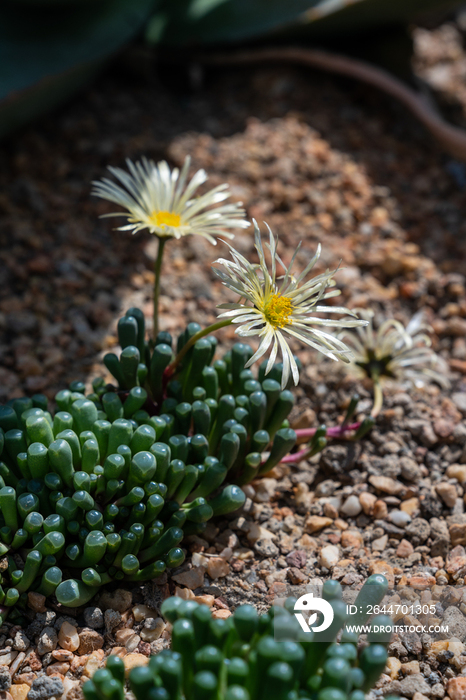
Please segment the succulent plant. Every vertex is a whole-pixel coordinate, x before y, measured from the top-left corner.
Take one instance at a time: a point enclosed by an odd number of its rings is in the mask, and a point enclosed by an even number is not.
[[[220,359],[213,360],[218,342],[212,334],[195,341],[177,365],[173,348],[173,338],[166,332],[159,332],[153,347],[145,339],[145,325],[143,313],[138,308],[132,308],[118,321],[118,336],[122,351],[119,358],[113,353],[104,356],[104,364],[118,382],[115,392],[106,391],[102,397],[102,407],[116,418],[125,414],[120,396],[126,396],[138,422],[150,421],[152,415],[157,415],[168,424],[160,439],[175,442],[174,435],[191,436],[191,446],[196,445],[196,456],[216,456],[225,469],[223,479],[216,467],[218,486],[228,474],[228,481],[241,485],[273,468],[294,446],[297,437],[285,422],[294,404],[294,396],[288,389],[280,390],[283,365],[278,362],[265,377],[266,362],[261,364],[256,379],[251,369],[243,369],[254,352],[248,344],[238,343]],[[177,340],[175,349],[178,358],[201,331],[200,324],[190,323]],[[197,496],[207,496],[210,492],[210,479],[207,473],[195,491]],[[105,388],[103,382],[96,389],[101,394]],[[262,454],[267,448],[271,452],[263,459]]]
[[[273,606],[266,615],[259,616],[252,605],[242,605],[228,619],[213,619],[209,607],[175,597],[164,600],[161,612],[172,625],[172,648],[161,652],[150,659],[148,665],[134,668],[129,673],[129,686],[137,700],[261,700],[272,696],[276,700],[363,700],[384,669],[388,656],[386,648],[390,640],[392,621],[384,616],[373,617],[374,629],[384,628],[382,635],[379,631],[368,634],[366,646],[358,651],[358,636],[344,627],[348,618],[346,605],[343,601],[341,587],[337,581],[326,581],[322,595],[332,606],[334,618],[328,630],[319,633],[303,632],[293,612],[296,598],[288,598],[283,607]],[[125,668],[123,660],[115,656],[109,656],[105,668],[97,670],[92,679],[83,685],[84,700],[124,700]],[[371,576],[358,594],[359,624],[369,617],[363,613],[371,603],[382,600],[387,588],[387,581],[382,575]],[[341,642],[336,644],[337,635],[343,627]]]
[[[3,615],[12,606],[25,604],[28,590],[47,595],[55,594],[59,602],[70,607],[86,604],[102,585],[115,581],[142,581],[155,578],[167,569],[184,563],[184,551],[179,547],[185,535],[202,533],[209,518],[237,510],[246,499],[239,485],[270,469],[294,446],[295,432],[282,425],[294,402],[290,391],[280,391],[280,366],[271,371],[277,377],[257,380],[243,366],[253,351],[247,345],[236,344],[230,353],[210,366],[216,346],[211,338],[196,342],[179,366],[179,372],[167,379],[163,372],[172,358],[171,337],[161,332],[152,351],[144,340],[144,318],[135,308],[119,322],[118,331],[123,350],[119,359],[113,354],[104,360],[119,381],[119,391],[98,379],[93,384],[94,392],[86,396],[84,383],[75,382],[55,396],[58,411],[52,417],[44,395],[15,399],[0,408],[0,555],[4,557],[0,593]],[[178,341],[179,350],[200,327],[191,323]]]

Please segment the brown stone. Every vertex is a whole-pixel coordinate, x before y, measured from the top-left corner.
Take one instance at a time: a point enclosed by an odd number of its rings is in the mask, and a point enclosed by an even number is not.
[[[405,487],[399,482],[389,477],[381,476],[376,476],[374,475],[369,477],[369,483],[376,489],[390,495],[397,495],[403,492]]]
[[[453,508],[456,502],[457,498],[457,492],[455,486],[446,482],[441,482],[436,485],[435,489],[437,493],[448,508]]]
[[[374,506],[373,511],[373,515],[374,519],[379,520],[385,520],[388,514],[388,510],[387,506],[385,502],[381,500],[377,500]]]
[[[291,567],[287,572],[287,576],[290,581],[294,585],[298,585],[303,583],[308,580],[308,576],[295,567]]]
[[[403,501],[400,505],[400,510],[407,513],[412,517],[415,517],[420,511],[420,503],[418,497],[413,497]]]
[[[36,673],[31,672],[27,672],[25,673],[19,674],[15,674],[13,681],[13,683],[18,684],[26,684],[30,686],[32,686],[32,684],[36,677]]]
[[[58,673],[64,676],[70,669],[70,664],[65,662],[58,662],[49,665],[46,670],[48,676],[54,675]]]
[[[300,569],[304,567],[307,561],[307,553],[303,550],[295,550],[291,552],[286,556],[286,561],[288,565]]]
[[[402,539],[396,550],[396,555],[401,558],[408,558],[414,552],[414,548],[412,544],[408,541],[404,539]]]
[[[213,595],[205,594],[201,594],[203,595],[196,596],[194,599],[197,603],[205,605],[210,608],[212,608],[215,599]]]
[[[157,616],[156,611],[152,609],[145,605],[139,603],[134,606],[132,610],[132,613],[136,622],[138,622],[150,617],[154,618]]]
[[[389,657],[387,660],[386,668],[389,674],[391,679],[394,680],[398,678],[399,672],[401,668],[401,663],[398,658],[394,657]]]
[[[98,649],[88,656],[85,665],[84,663],[83,674],[89,676],[87,677],[92,677],[96,670],[101,667],[104,658],[104,654],[103,649]]]
[[[359,500],[364,513],[370,516],[373,514],[374,506],[378,498],[374,494],[367,492],[362,492],[359,496]]]
[[[342,533],[341,538],[341,546],[344,548],[350,547],[353,548],[358,548],[362,546],[363,542],[363,538],[361,532],[357,530],[347,530]]]
[[[432,576],[424,576],[418,575],[420,576],[414,576],[410,577],[408,581],[408,585],[414,589],[419,590],[425,590],[431,588],[436,583],[436,579]]]
[[[380,574],[384,575],[387,579],[389,588],[393,588],[395,583],[394,572],[393,567],[389,564],[381,560],[371,561],[369,569],[370,574]]]
[[[304,529],[306,533],[311,534],[319,531],[327,527],[333,523],[332,519],[328,517],[315,516],[311,516],[306,520]]]
[[[466,566],[466,555],[462,554],[455,556],[449,556],[446,564],[445,569],[448,573],[453,575],[462,569]]]
[[[89,654],[97,650],[102,649],[104,642],[103,636],[96,631],[88,628],[84,628],[79,634],[79,646],[77,651],[78,655]]]
[[[33,651],[27,656],[26,660],[26,664],[31,668],[31,671],[38,671],[42,669],[42,663],[39,656],[37,655],[35,651]]]
[[[418,674],[420,673],[420,669],[419,662],[415,660],[405,663],[401,664],[401,669],[404,675],[409,675]]]
[[[215,619],[225,619],[229,618],[232,614],[233,613],[229,610],[219,609],[221,610],[214,610],[212,613],[212,618]]]
[[[14,700],[26,700],[28,693],[30,689],[30,685],[23,683],[19,684],[13,684],[10,689],[10,693],[13,699]]]
[[[28,594],[28,606],[36,612],[46,612],[45,603],[46,597],[38,593],[33,592],[29,591]]]
[[[102,610],[108,610],[106,609],[114,610],[121,613],[125,612],[132,604],[132,594],[130,591],[123,589],[117,589],[114,591],[105,591],[100,595],[99,604]]]
[[[338,511],[333,504],[326,502],[328,503],[324,503],[323,511],[325,516],[333,520],[337,518],[338,518]]]
[[[115,640],[117,644],[125,646],[129,639],[137,636],[134,630],[129,628],[122,628],[124,629],[117,630],[115,634]]]
[[[446,473],[447,477],[451,478],[455,478],[459,483],[464,484],[466,481],[466,465],[456,464],[451,464],[447,469]]]
[[[215,579],[222,578],[226,576],[230,573],[230,567],[227,561],[220,557],[213,557],[209,558],[207,566],[207,572],[211,579]]]
[[[206,572],[206,568],[202,566],[199,566],[175,575],[172,577],[175,582],[179,584],[187,587],[188,589],[193,590],[202,586],[204,582],[204,577]]]
[[[448,680],[447,687],[447,692],[449,697],[453,700],[466,700],[466,677],[456,677]]]
[[[466,523],[459,523],[450,525],[449,530],[450,537],[452,546],[461,545],[466,544]]]
[[[125,670],[126,675],[128,675],[132,668],[140,666],[147,665],[149,658],[144,654],[138,653],[134,652],[136,653],[131,653],[126,655],[123,659]]]
[[[52,657],[58,661],[63,662],[63,661],[70,662],[73,660],[74,656],[75,655],[71,652],[63,649],[56,649],[56,650],[51,651]]]
[[[381,537],[373,540],[371,544],[371,548],[373,552],[382,552],[387,548],[388,540],[388,534],[387,536],[386,534]]]
[[[62,649],[72,652],[77,650],[80,644],[80,640],[78,635],[77,628],[73,625],[66,621],[61,625],[61,627],[58,636],[58,641]]]
[[[150,655],[150,643],[141,640],[138,645],[136,652],[147,657],[151,656]]]

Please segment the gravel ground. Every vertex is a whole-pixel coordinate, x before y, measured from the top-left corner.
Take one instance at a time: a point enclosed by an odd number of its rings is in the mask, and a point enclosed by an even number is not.
[[[436,603],[438,619],[451,625],[446,639],[415,633],[393,638],[389,665],[376,694],[398,693],[403,697],[464,699],[466,692],[466,595],[466,521],[464,491],[466,480],[466,320],[465,276],[466,244],[466,167],[442,154],[435,143],[401,107],[365,86],[302,69],[263,68],[210,71],[199,89],[188,91],[181,75],[170,83],[163,65],[155,76],[148,58],[132,52],[121,58],[119,65],[71,105],[11,138],[0,151],[0,302],[0,398],[42,391],[51,397],[71,379],[90,379],[101,372],[100,356],[114,347],[116,318],[129,306],[141,305],[150,320],[155,245],[145,236],[115,232],[97,216],[110,210],[107,203],[89,198],[90,180],[103,176],[105,166],[144,155],[179,165],[187,154],[210,174],[209,186],[228,181],[236,198],[243,201],[250,217],[267,221],[280,239],[280,253],[287,262],[300,239],[304,242],[298,265],[322,242],[320,270],[343,263],[337,278],[347,306],[372,306],[405,322],[421,307],[434,328],[433,347],[448,361],[452,389],[446,392],[434,386],[420,392],[392,385],[375,428],[361,443],[334,442],[312,461],[277,467],[268,477],[248,487],[246,508],[227,521],[210,524],[204,538],[193,538],[186,544],[193,556],[171,577],[130,590],[105,594],[86,610],[68,611],[31,596],[28,625],[22,629],[7,623],[0,630],[0,687],[17,700],[79,695],[79,685],[110,651],[122,655],[128,668],[166,645],[169,634],[159,616],[159,604],[171,592],[204,600],[220,618],[246,600],[263,609],[274,599],[316,580],[335,578],[356,589],[371,572],[384,572],[404,601],[407,589],[422,590],[422,603]],[[190,320],[209,323],[225,293],[210,271],[211,260],[226,253],[222,243],[215,249],[201,239],[191,238],[168,246],[161,296],[161,328],[175,332]],[[337,424],[356,389],[361,396],[360,413],[370,410],[370,388],[354,381],[341,367],[300,349],[303,366],[294,426]],[[465,73],[460,21],[431,31],[415,29],[416,69],[460,123],[466,124]],[[247,256],[253,251],[249,232],[236,236],[236,246]],[[226,345],[234,340],[230,328],[221,337]]]

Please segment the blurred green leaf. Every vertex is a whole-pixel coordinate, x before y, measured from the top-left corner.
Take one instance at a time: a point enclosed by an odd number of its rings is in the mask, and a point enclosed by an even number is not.
[[[152,43],[162,42],[169,45],[197,45],[226,42],[236,42],[264,37],[269,35],[294,34],[318,37],[329,35],[347,34],[396,23],[403,23],[422,13],[436,9],[448,9],[459,4],[459,0],[177,0],[163,0],[159,10],[150,20],[147,31],[147,38]]]
[[[5,1],[0,5],[0,136],[59,103],[85,84],[97,71],[109,57],[141,29],[150,14],[156,6],[155,0],[85,0],[61,2],[57,0]]]

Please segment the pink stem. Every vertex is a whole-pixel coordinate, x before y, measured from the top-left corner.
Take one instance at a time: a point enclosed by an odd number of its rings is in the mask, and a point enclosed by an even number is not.
[[[338,437],[343,436],[345,432],[352,430],[357,430],[360,426],[362,422],[356,422],[356,423],[332,427],[328,429],[326,435],[330,437]],[[298,452],[287,455],[279,463],[294,463],[306,458],[312,450],[307,448]],[[312,437],[315,433],[317,429],[315,428],[311,428],[307,429],[299,429],[295,431],[298,437]]]
[[[357,421],[356,423],[337,426],[331,427],[327,429],[326,435],[330,437],[338,437],[343,434],[347,431],[352,430],[356,430],[360,427],[361,423]],[[316,428],[306,428],[302,429],[298,429],[295,431],[298,439],[301,438],[313,437],[318,429]]]
[[[280,464],[287,463],[296,463],[307,457],[310,451],[309,449],[307,449],[291,454],[289,454],[283,458],[280,462]]]

